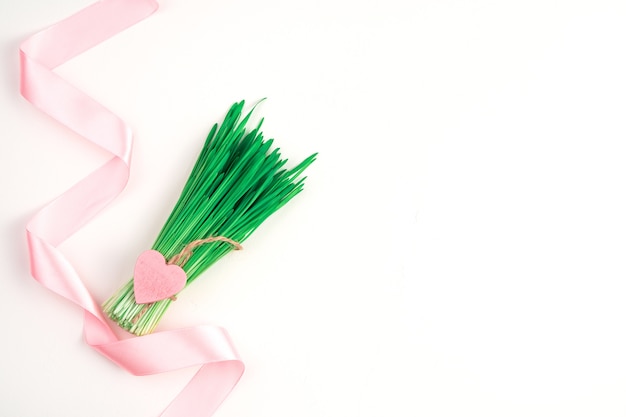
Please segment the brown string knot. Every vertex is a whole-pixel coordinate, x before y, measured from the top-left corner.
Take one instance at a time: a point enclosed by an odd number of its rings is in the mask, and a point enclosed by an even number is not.
[[[188,244],[177,254],[171,257],[167,263],[170,264],[175,264],[181,267],[187,262],[193,253],[194,249],[200,246],[205,244],[219,241],[223,242],[228,243],[233,246],[234,250],[242,250],[243,248],[241,244],[229,238],[222,236],[213,236],[215,237],[210,237],[193,241]]]

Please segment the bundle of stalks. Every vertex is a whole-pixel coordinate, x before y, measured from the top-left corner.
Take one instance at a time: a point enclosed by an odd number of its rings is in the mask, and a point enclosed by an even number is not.
[[[173,210],[151,248],[160,252],[169,263],[177,263],[187,275],[186,287],[215,262],[245,241],[268,217],[279,209],[302,190],[305,178],[301,174],[317,158],[315,153],[291,169],[285,169],[287,159],[282,159],[278,149],[272,149],[273,139],[265,140],[260,130],[263,120],[252,130],[245,128],[253,111],[243,116],[244,101],[240,101],[231,107],[221,125],[216,124],[212,127],[196,163]],[[137,335],[144,335],[152,332],[172,302],[173,297],[145,304],[136,303],[132,279],[103,304],[104,313],[126,330]]]

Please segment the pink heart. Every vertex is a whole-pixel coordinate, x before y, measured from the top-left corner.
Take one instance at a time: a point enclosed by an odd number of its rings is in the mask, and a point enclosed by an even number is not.
[[[145,304],[169,298],[176,294],[184,288],[187,280],[187,277],[183,269],[177,265],[168,265],[160,252],[153,250],[147,250],[138,257],[134,270],[134,289],[135,299],[138,304]]]

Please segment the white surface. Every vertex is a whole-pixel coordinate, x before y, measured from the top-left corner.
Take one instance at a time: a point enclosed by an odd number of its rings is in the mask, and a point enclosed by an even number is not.
[[[270,0],[184,1],[163,0],[157,14],[58,69],[61,74],[120,115],[137,133],[130,185],[111,207],[62,246],[100,302],[128,278],[136,255],[151,244],[175,200],[207,131],[235,100],[269,98],[259,110],[266,119],[265,130],[294,161],[319,150],[304,193],[270,220],[247,243],[245,251],[225,258],[181,297],[164,319],[161,329],[211,322],[228,327],[248,367],[243,380],[215,415],[220,417],[529,416],[624,416],[626,412],[626,163],[626,59],[626,4],[622,1],[378,1],[324,0],[316,2]],[[0,0],[2,150],[0,160],[4,196],[0,209],[4,272],[1,282],[0,414],[8,416],[155,416],[193,375],[193,369],[150,377],[131,377],[82,343],[80,310],[38,286],[29,276],[23,228],[29,216],[108,157],[33,108],[18,93],[18,42],[89,4],[89,0]]]

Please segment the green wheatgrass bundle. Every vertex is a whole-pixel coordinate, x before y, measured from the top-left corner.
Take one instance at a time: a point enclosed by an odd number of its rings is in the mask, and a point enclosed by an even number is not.
[[[242,118],[244,100],[230,108],[221,126],[213,126],[178,201],[152,247],[168,259],[180,253],[189,243],[215,236],[225,237],[239,243],[244,242],[261,223],[290,200],[302,190],[305,178],[300,175],[315,160],[316,154],[311,155],[291,170],[284,169],[287,159],[282,159],[278,149],[271,149],[273,140],[265,140],[260,130],[263,119],[253,131],[245,129],[252,111]],[[152,332],[171,303],[169,298],[149,304],[136,304],[132,279],[103,304],[103,311],[123,328],[136,335],[144,335]],[[210,266],[233,249],[233,245],[227,242],[218,241],[196,247],[182,267],[187,275],[187,286]]]

